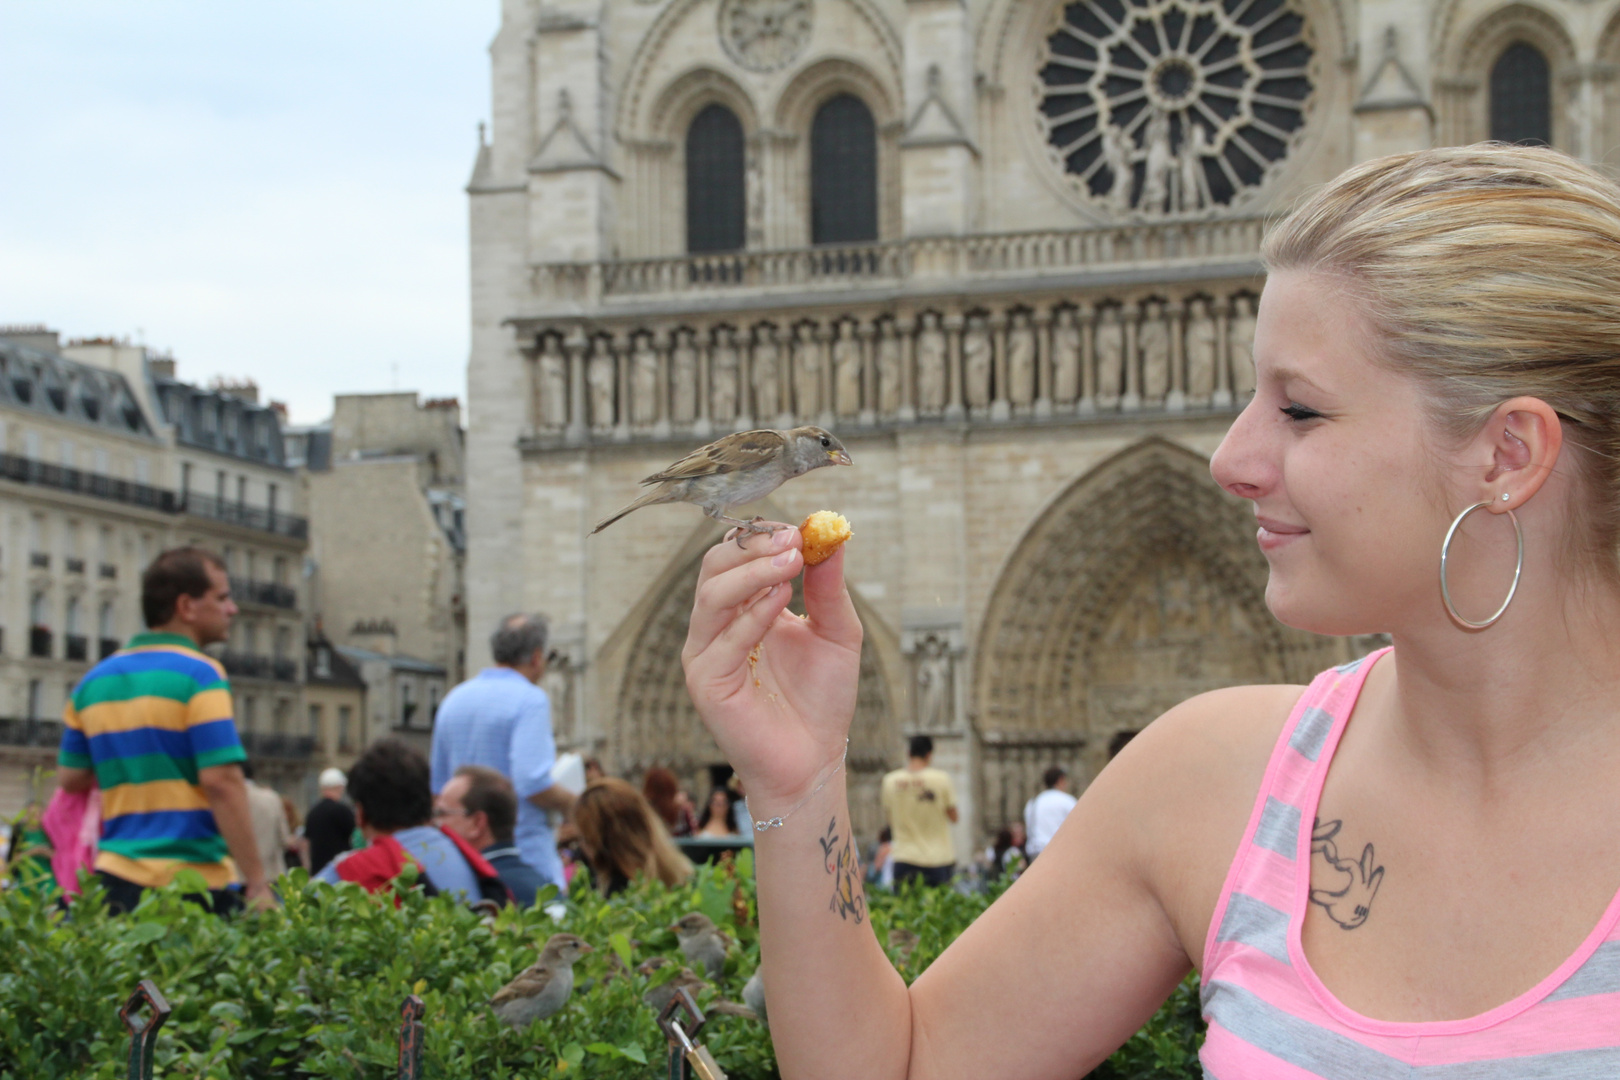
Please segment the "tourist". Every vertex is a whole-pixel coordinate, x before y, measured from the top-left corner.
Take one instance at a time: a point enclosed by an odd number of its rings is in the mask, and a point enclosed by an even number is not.
[[[440,793],[459,767],[471,764],[492,768],[511,781],[520,800],[514,839],[525,861],[562,890],[567,886],[547,810],[568,816],[576,797],[551,776],[556,754],[547,693],[537,685],[546,670],[547,622],[536,615],[513,615],[503,619],[490,640],[494,665],[449,691],[436,715],[432,740],[432,791]]]
[[[689,797],[680,788],[675,774],[670,770],[661,766],[653,766],[646,771],[643,778],[643,793],[673,837],[691,836],[698,828]]]
[[[334,767],[328,767],[321,772],[318,779],[321,797],[311,808],[304,824],[304,835],[308,845],[310,875],[317,874],[338,855],[351,849],[355,825],[354,812],[344,800],[348,781],[342,771]]]
[[[1011,823],[999,830],[992,844],[984,853],[984,876],[987,881],[993,881],[1010,872],[1015,878],[1027,861],[1026,848],[1026,827],[1022,821]]]
[[[242,767],[247,786],[248,803],[256,842],[266,878],[272,882],[286,871],[285,850],[292,837],[281,798],[275,791],[256,782],[252,761],[245,761]]]
[[[307,868],[307,859],[308,845],[303,833],[299,812],[291,798],[283,795],[281,801],[284,816],[288,830],[288,839],[284,849],[284,858],[287,869],[300,868]]]
[[[730,789],[723,785],[717,785],[711,792],[708,800],[698,819],[698,828],[694,834],[696,836],[718,838],[736,838],[739,834],[734,825],[733,808],[734,796]]]
[[[607,896],[616,895],[640,875],[656,879],[669,887],[688,880],[693,872],[691,864],[674,845],[650,804],[632,784],[616,778],[606,778],[591,782],[579,799],[574,818],[582,853],[600,891]]]
[[[1043,775],[1044,790],[1029,800],[1024,808],[1024,820],[1027,839],[1025,849],[1026,857],[1032,861],[1043,851],[1076,805],[1077,799],[1068,791],[1069,781],[1068,773],[1063,767],[1054,764],[1046,769]]]
[[[1152,721],[1090,782],[1068,822],[1020,879],[908,987],[879,947],[847,857],[849,782],[842,766],[858,693],[862,629],[844,579],[844,551],[805,571],[795,529],[715,545],[704,558],[683,657],[687,687],[721,754],[748,780],[756,818],[783,820],[755,840],[762,956],[779,1070],[793,1076],[1050,1076],[1087,1074],[1137,1030],[1192,970],[1200,975],[1201,1075],[1266,1080],[1357,1080],[1371,1076],[1610,1077],[1620,1075],[1620,991],[1611,963],[1619,937],[1620,722],[1620,187],[1605,173],[1546,147],[1479,144],[1369,159],[1308,193],[1268,234],[1254,348],[1254,392],[1211,459],[1214,481],[1254,506],[1270,613],[1290,628],[1344,639],[1384,632],[1394,643],[1297,685],[1233,686],[1202,693]],[[786,609],[802,570],[805,619]]]
[[[959,811],[955,801],[953,784],[948,774],[932,766],[933,742],[929,735],[915,735],[909,740],[907,765],[884,775],[881,788],[882,807],[893,833],[891,857],[894,861],[893,879],[896,889],[915,877],[932,886],[948,884],[955,872],[955,858],[951,827],[958,821]]]
[[[514,842],[514,832],[518,805],[516,795],[509,780],[494,770],[480,766],[461,766],[435,799],[434,818],[441,828],[457,834],[483,855],[509,889],[516,904],[524,908],[532,906],[545,881],[532,866],[524,862]]]
[[[246,757],[232,717],[232,697],[223,666],[201,649],[227,639],[236,610],[224,562],[209,552],[186,546],[161,553],[144,572],[141,591],[142,613],[148,632],[133,637],[127,647],[100,661],[79,681],[65,710],[57,776],[60,787],[72,793],[100,786],[102,825],[95,865],[112,911],[133,911],[143,891],[168,884],[181,869],[195,870],[210,891],[201,901],[218,913],[234,911],[245,901],[257,907],[273,906],[274,899],[255,838],[242,764]],[[226,854],[240,876],[241,893],[230,887],[237,882]]]
[[[314,877],[331,885],[346,880],[375,893],[391,885],[409,863],[417,866],[429,894],[447,893],[470,903],[489,898],[504,902],[511,896],[494,869],[470,844],[453,831],[433,827],[433,797],[429,785],[429,764],[420,752],[398,738],[387,738],[374,743],[355,763],[348,774],[348,789],[358,825],[368,846],[340,855]]]

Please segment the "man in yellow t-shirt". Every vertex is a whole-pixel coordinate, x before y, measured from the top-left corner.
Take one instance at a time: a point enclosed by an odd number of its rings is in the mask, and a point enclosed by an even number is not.
[[[897,888],[910,877],[921,877],[927,885],[946,885],[953,877],[955,862],[950,828],[959,818],[951,777],[943,771],[930,766],[934,743],[928,735],[916,735],[910,739],[907,767],[889,772],[882,781],[882,805],[893,835],[890,859],[894,860],[894,881]]]

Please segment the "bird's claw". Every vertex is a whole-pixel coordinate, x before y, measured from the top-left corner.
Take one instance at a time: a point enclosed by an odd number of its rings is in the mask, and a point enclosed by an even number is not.
[[[745,540],[755,535],[770,535],[779,530],[793,527],[785,524],[768,522],[761,516],[757,516],[750,521],[737,523],[726,535],[725,539],[730,540],[734,538],[740,548],[746,549]]]

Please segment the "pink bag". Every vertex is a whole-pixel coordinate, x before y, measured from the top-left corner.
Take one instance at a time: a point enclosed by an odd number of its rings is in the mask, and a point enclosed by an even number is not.
[[[74,793],[57,788],[46,808],[40,823],[52,845],[52,870],[59,887],[70,897],[80,892],[78,876],[80,869],[92,870],[99,839],[101,820],[101,798],[99,788],[92,787],[86,791]]]

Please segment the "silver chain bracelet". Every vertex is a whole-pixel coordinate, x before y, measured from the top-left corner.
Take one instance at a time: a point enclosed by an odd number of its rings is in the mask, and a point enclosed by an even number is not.
[[[756,820],[752,822],[754,831],[761,834],[769,829],[783,826],[787,818],[805,805],[825,788],[838,773],[843,770],[847,758],[849,741],[846,737],[844,751],[836,768],[810,793],[799,803],[781,815],[761,821]],[[745,807],[748,801],[745,797]]]

